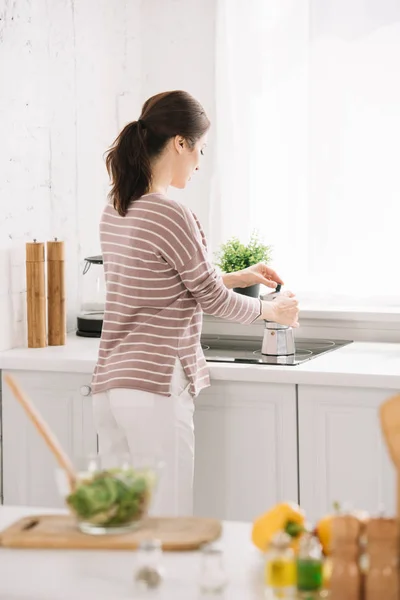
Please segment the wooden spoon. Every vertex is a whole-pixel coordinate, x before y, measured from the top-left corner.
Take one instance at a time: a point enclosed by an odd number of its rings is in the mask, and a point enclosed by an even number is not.
[[[6,374],[4,378],[16,399],[18,400],[53,454],[61,468],[65,471],[72,491],[76,488],[77,475],[69,458],[61,446],[58,440],[48,425],[30,400],[26,396],[14,379],[11,375]]]
[[[380,408],[380,417],[381,425],[388,449],[392,460],[396,468],[397,474],[397,518],[400,522],[400,394],[389,399],[382,404]]]

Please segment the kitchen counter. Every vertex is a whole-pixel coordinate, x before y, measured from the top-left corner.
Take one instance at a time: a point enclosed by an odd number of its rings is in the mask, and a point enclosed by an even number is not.
[[[5,549],[0,549],[0,598],[10,600],[70,600],[74,598],[81,600],[130,600],[135,597],[139,600],[143,597],[134,593],[133,576],[135,565],[135,553],[130,551],[44,550]],[[250,542],[251,525],[246,523],[224,522],[222,539],[218,541],[224,551],[224,561],[229,583],[225,596],[231,600],[258,600],[263,598],[262,583],[262,569],[263,563],[260,555]],[[165,579],[157,594],[150,595],[158,600],[196,600],[198,596],[198,582],[201,563],[201,556],[199,552],[163,553]],[[0,510],[0,526],[1,530],[23,516],[35,514],[61,512],[54,510],[2,506]]]
[[[374,387],[384,389],[400,389],[400,343],[391,343],[355,342],[349,345],[296,366],[285,366],[214,363],[209,364],[211,380],[247,381],[256,382],[365,387]],[[38,349],[18,348],[0,352],[0,370],[27,370],[53,372],[81,373],[90,374],[95,366],[99,339],[81,338],[72,334],[67,337],[67,345],[60,347],[50,347]]]

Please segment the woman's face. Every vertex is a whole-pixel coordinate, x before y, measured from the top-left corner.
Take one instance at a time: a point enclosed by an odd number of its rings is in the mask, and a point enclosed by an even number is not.
[[[185,139],[181,138],[180,136],[176,136],[173,141],[173,146],[175,153],[175,158],[173,168],[173,177],[171,183],[173,187],[181,189],[185,188],[195,171],[199,170],[201,159],[207,144],[207,133],[196,142],[194,146],[190,147]]]

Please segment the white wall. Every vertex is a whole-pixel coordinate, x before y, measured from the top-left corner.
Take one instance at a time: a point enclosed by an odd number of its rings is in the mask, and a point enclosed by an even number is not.
[[[128,0],[34,0],[0,0],[0,79],[2,86],[0,97],[1,144],[0,151],[0,350],[25,343],[25,242],[33,240],[45,241],[56,237],[66,242],[67,307],[69,328],[73,327],[80,304],[82,258],[99,252],[98,221],[109,188],[102,155],[125,122],[137,118],[142,103],[150,95],[168,89],[185,89],[202,101],[212,120],[214,115],[214,0]],[[173,192],[174,196],[188,203],[208,229],[212,155],[210,150],[203,169],[185,192]]]
[[[142,44],[143,66],[143,96],[148,97],[162,90],[173,89],[184,89],[197,98],[203,105],[211,121],[215,120],[214,76],[215,62],[215,32],[216,0],[146,0],[143,4],[142,22],[143,26]],[[210,198],[213,156],[212,145],[213,133],[211,129],[209,137],[209,142],[202,168],[185,191],[171,191],[171,196],[186,203],[195,211],[207,234],[209,227],[209,202]]]

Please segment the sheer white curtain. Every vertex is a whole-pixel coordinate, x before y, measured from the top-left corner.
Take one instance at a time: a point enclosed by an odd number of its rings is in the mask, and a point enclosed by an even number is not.
[[[219,0],[217,26],[216,96],[217,106],[216,139],[217,163],[210,231],[213,250],[231,234],[246,238],[255,227],[274,248],[274,265],[289,286],[300,293],[347,297],[362,301],[371,296],[389,304],[399,303],[400,294],[400,3],[393,0]]]

